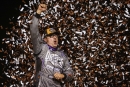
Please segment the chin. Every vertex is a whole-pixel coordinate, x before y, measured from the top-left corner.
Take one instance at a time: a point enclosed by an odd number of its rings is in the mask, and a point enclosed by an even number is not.
[[[53,45],[54,48],[58,47],[56,46],[58,45]]]

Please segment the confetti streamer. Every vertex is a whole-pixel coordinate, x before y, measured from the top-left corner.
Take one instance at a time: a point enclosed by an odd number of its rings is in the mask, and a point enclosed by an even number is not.
[[[130,33],[129,26],[129,6],[128,1],[122,1],[122,3],[118,0],[117,1],[111,0],[100,1],[86,0],[87,1],[82,0],[78,1],[74,0],[57,0],[59,1],[53,0],[47,0],[46,2],[48,5],[48,10],[42,13],[41,16],[39,27],[41,28],[39,30],[42,36],[46,27],[53,27],[57,29],[61,33],[59,46],[61,46],[68,55],[72,66],[75,72],[75,76],[73,82],[69,83],[72,87],[86,87],[93,86],[91,87],[98,86],[110,86],[116,87],[126,85],[126,87],[130,87],[129,81],[130,75],[124,73],[129,72],[130,62],[129,57],[130,59],[130,41],[129,37]],[[33,56],[32,46],[30,38],[29,25],[31,22],[32,15],[34,15],[36,10],[39,3],[43,3],[45,1],[33,0],[25,1],[16,9],[19,9],[20,14],[17,18],[17,23],[11,23],[15,17],[10,18],[10,29],[4,28],[11,33],[10,34],[6,33],[11,37],[2,39],[3,46],[1,50],[4,55],[0,59],[2,62],[1,64],[4,75],[11,79],[4,81],[2,76],[1,85],[3,86],[14,86],[12,85],[19,86],[32,86],[33,82],[34,73],[35,67],[34,68],[35,62]],[[9,39],[13,36],[14,40]],[[1,31],[3,29],[1,25],[0,27]],[[21,31],[23,28],[24,32]],[[68,87],[66,83],[64,84]]]

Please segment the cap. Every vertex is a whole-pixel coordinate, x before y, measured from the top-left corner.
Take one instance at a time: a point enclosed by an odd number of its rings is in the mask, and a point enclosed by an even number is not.
[[[44,36],[46,36],[44,37],[49,36],[53,34],[60,35],[60,33],[53,28],[47,28],[45,31]]]

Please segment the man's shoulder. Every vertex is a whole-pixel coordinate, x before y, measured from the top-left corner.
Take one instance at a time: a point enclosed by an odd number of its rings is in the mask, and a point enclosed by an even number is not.
[[[66,58],[68,57],[66,52],[62,49],[58,49],[59,53]]]
[[[57,48],[57,51],[60,52],[65,53],[63,49],[59,48]]]
[[[48,49],[48,45],[46,43],[42,43],[42,46],[41,46],[43,50]]]

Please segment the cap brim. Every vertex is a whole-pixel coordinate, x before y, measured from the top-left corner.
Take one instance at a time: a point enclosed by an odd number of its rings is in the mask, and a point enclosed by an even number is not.
[[[50,36],[54,34],[58,35],[59,37],[60,33],[59,32],[55,32],[47,35],[45,36]]]

